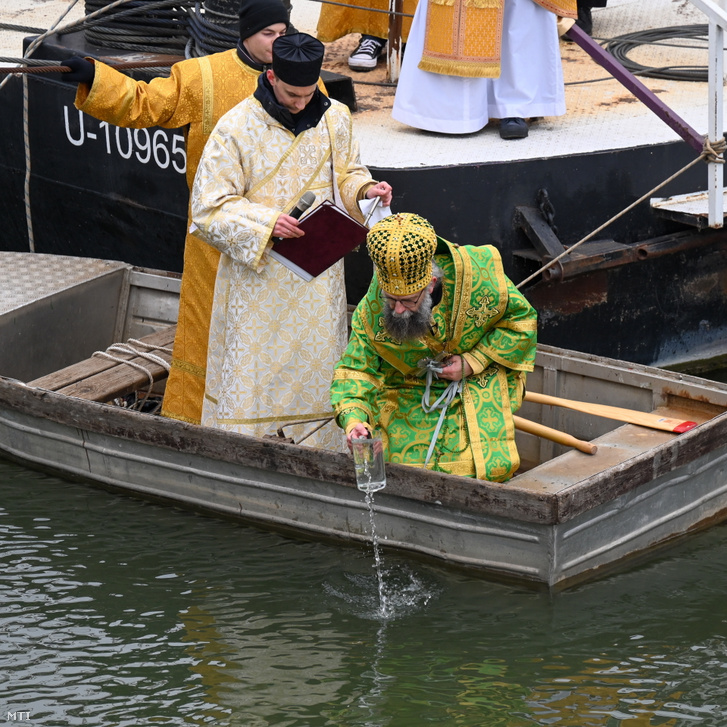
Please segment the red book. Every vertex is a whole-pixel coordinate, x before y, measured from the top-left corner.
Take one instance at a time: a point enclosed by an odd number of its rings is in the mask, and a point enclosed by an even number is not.
[[[365,242],[368,228],[353,218],[346,212],[329,201],[325,201],[300,220],[299,228],[305,232],[304,237],[277,240],[269,252],[270,255],[307,281],[319,275],[357,247]]]

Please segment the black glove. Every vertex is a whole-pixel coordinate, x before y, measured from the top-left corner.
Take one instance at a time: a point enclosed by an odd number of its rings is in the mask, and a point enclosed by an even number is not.
[[[95,76],[95,65],[85,58],[78,56],[73,56],[62,62],[63,65],[71,68],[71,72],[62,73],[62,79],[70,82],[85,83],[92,84]]]

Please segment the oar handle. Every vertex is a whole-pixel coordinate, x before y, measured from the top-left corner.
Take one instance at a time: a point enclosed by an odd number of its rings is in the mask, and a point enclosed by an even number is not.
[[[594,455],[597,451],[597,446],[589,442],[578,439],[567,433],[522,418],[515,415],[513,417],[515,427],[520,430],[555,442],[573,448],[590,455]]]
[[[646,412],[561,398],[530,391],[527,391],[524,397],[524,401],[546,405],[563,407],[584,413],[674,433],[683,433],[697,426],[696,422],[677,419]]]

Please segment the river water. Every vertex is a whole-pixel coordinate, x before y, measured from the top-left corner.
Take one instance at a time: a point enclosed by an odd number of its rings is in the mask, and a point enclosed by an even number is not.
[[[0,721],[57,727],[76,725],[191,725],[308,727],[453,725],[478,727],[694,725],[724,727],[727,717],[727,527],[716,527],[684,542],[643,565],[557,595],[492,582],[384,551],[383,562],[388,617],[382,618],[372,550],[296,540],[59,480],[0,461]]]

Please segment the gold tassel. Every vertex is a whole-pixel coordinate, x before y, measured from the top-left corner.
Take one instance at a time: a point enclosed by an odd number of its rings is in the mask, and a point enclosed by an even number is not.
[[[470,63],[459,60],[446,60],[430,58],[424,54],[418,65],[418,68],[425,71],[446,75],[477,78],[497,78],[500,74],[500,66],[499,62],[482,62]]]
[[[479,9],[500,9],[502,6],[502,0],[465,0],[465,7],[471,7]]]
[[[452,6],[455,4],[455,0],[430,0],[431,4],[435,5],[446,6]]]

